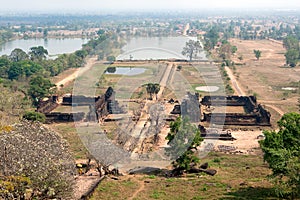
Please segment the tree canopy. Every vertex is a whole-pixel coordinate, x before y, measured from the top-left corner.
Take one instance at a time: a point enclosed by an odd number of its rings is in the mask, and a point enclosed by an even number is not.
[[[183,49],[182,53],[183,55],[188,57],[191,62],[192,60],[192,59],[196,57],[199,52],[200,52],[202,48],[200,43],[199,41],[189,40],[190,41],[186,42],[186,46]]]
[[[180,117],[170,124],[170,131],[166,137],[167,140],[169,140],[168,145],[169,143],[170,147],[166,149],[167,154],[169,155],[171,159],[176,159],[172,162],[174,167],[182,170],[190,170],[190,163],[199,163],[199,158],[195,154],[196,149],[200,145],[203,140],[200,133],[199,129],[194,125],[190,123],[189,119],[186,117],[182,118]]]
[[[264,153],[264,160],[268,162],[269,166],[273,172],[272,176],[277,184],[277,188],[278,194],[283,195],[281,196],[288,195],[293,198],[300,195],[300,113],[288,113],[283,116],[278,122],[279,130],[278,132],[274,131],[264,131],[265,139],[260,141],[260,145]]]
[[[285,54],[286,60],[286,64],[292,67],[295,67],[297,65],[299,58],[299,51],[295,49],[289,49]]]
[[[147,83],[146,85],[145,83],[147,93],[150,95],[150,99],[154,98],[153,97],[153,94],[158,94],[158,93],[160,90],[160,85],[157,83]]]
[[[29,54],[32,61],[33,60],[38,60],[38,61],[46,59],[47,54],[48,56],[48,51],[42,46],[38,46],[36,47],[31,47],[30,50]]]
[[[33,101],[36,106],[38,102],[45,97],[46,97],[51,93],[51,89],[56,85],[52,84],[50,80],[41,76],[36,76],[31,79],[29,83],[30,83],[30,86],[28,90],[28,94],[30,95],[33,100]]]
[[[215,27],[215,26],[211,28],[205,35],[205,48],[209,50],[214,48],[216,45],[219,39],[219,33],[217,27]]]
[[[287,49],[287,52],[285,54],[286,60],[286,64],[290,66],[291,67],[295,67],[297,64],[299,60],[300,56],[299,40],[294,36],[290,35],[285,38],[284,38],[283,42],[283,46]]]

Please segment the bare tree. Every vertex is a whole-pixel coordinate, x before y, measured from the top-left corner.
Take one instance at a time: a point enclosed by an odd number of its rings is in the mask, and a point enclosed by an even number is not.
[[[159,134],[164,122],[164,107],[160,104],[155,104],[150,107],[149,111],[151,122],[151,123],[149,131],[153,131],[154,128],[154,142],[158,142],[158,134]]]

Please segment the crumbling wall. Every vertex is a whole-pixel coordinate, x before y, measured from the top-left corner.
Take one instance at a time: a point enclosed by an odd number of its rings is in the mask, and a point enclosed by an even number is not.
[[[52,112],[54,113],[49,113],[45,114],[46,116],[46,120],[49,124],[49,122],[58,121],[68,122],[75,121],[80,121],[84,119],[85,114],[84,112],[74,113],[68,113]]]
[[[53,96],[46,101],[41,101],[38,106],[37,108],[37,112],[44,113],[49,113],[53,110],[58,107],[57,101],[58,97],[57,96]]]
[[[192,123],[196,123],[200,121],[201,116],[199,115],[201,114],[200,109],[199,96],[197,93],[194,95],[188,92],[188,98],[184,99],[183,100],[181,106],[181,113],[182,117],[188,117],[189,119]]]
[[[245,106],[250,109],[248,110],[253,110],[253,105],[254,107],[257,103],[256,98],[255,96],[204,96],[200,102],[202,105],[209,106],[213,105],[214,106]]]
[[[206,96],[202,98],[201,104],[207,106],[243,106],[245,110],[245,113],[203,113],[203,121],[204,121],[216,124],[231,125],[254,126],[254,125],[263,126],[270,126],[270,119],[271,115],[267,110],[260,105],[257,105],[256,97],[252,96]]]
[[[95,104],[95,102],[99,100],[101,98],[100,96],[96,97],[88,97],[81,95],[71,95],[69,96],[64,96],[63,98],[62,105],[68,105],[70,106],[74,105],[83,106],[88,105]]]

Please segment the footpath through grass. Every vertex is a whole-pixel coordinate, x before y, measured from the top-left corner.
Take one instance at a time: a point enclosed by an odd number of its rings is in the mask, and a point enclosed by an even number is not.
[[[132,197],[137,200],[156,199],[170,199],[174,200],[193,199],[220,199],[224,200],[231,199],[249,199],[253,200],[258,199],[277,199],[274,194],[271,183],[267,180],[266,176],[271,173],[267,165],[263,161],[262,155],[232,155],[220,153],[211,153],[209,156],[202,160],[202,162],[208,162],[211,168],[216,169],[218,172],[214,177],[202,174],[189,174],[180,178],[167,178],[162,175],[129,175],[121,176],[119,180],[114,180],[109,177],[100,183],[93,196],[92,199],[129,199]]]

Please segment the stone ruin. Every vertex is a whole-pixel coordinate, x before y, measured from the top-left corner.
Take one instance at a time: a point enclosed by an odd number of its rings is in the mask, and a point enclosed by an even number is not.
[[[46,116],[47,122],[60,121],[64,121],[68,122],[73,121],[80,121],[85,119],[88,121],[95,121],[104,117],[110,114],[118,114],[123,113],[122,107],[121,109],[118,103],[115,99],[115,92],[110,86],[104,95],[95,97],[89,97],[81,95],[76,95],[64,96],[61,104],[65,106],[74,106],[75,112],[67,113],[55,112],[51,112],[59,106],[58,101],[58,96],[53,96],[46,101],[42,101],[38,106],[37,111],[45,114]],[[89,106],[89,111],[86,115],[84,112],[76,112],[76,107],[80,106]]]
[[[184,116],[188,116],[191,120],[191,122],[197,122],[201,119],[202,122],[206,122],[221,125],[226,125],[249,126],[271,126],[270,120],[271,114],[261,105],[257,103],[256,97],[252,96],[204,96],[199,104],[199,96],[197,93],[194,95],[188,93],[187,98],[183,100],[180,105],[175,105],[171,113],[175,115],[178,114]],[[201,106],[206,106],[207,108],[214,107],[230,106],[243,107],[245,113],[229,113],[205,112],[201,113]]]
[[[270,120],[271,114],[261,105],[257,103],[256,97],[252,96],[204,96],[201,102],[200,101],[201,105],[209,107],[212,106],[216,107],[221,106],[243,106],[245,113],[203,113],[203,117],[202,121],[209,122],[209,123],[213,121],[214,124],[234,125],[245,126],[271,126]]]
[[[171,114],[179,114],[183,116],[184,117],[188,117],[192,123],[195,123],[200,122],[201,114],[199,99],[199,95],[198,93],[194,94],[194,95],[189,92],[188,91],[186,98],[183,99],[181,104],[179,105],[180,104],[175,105],[172,111],[171,110]]]

